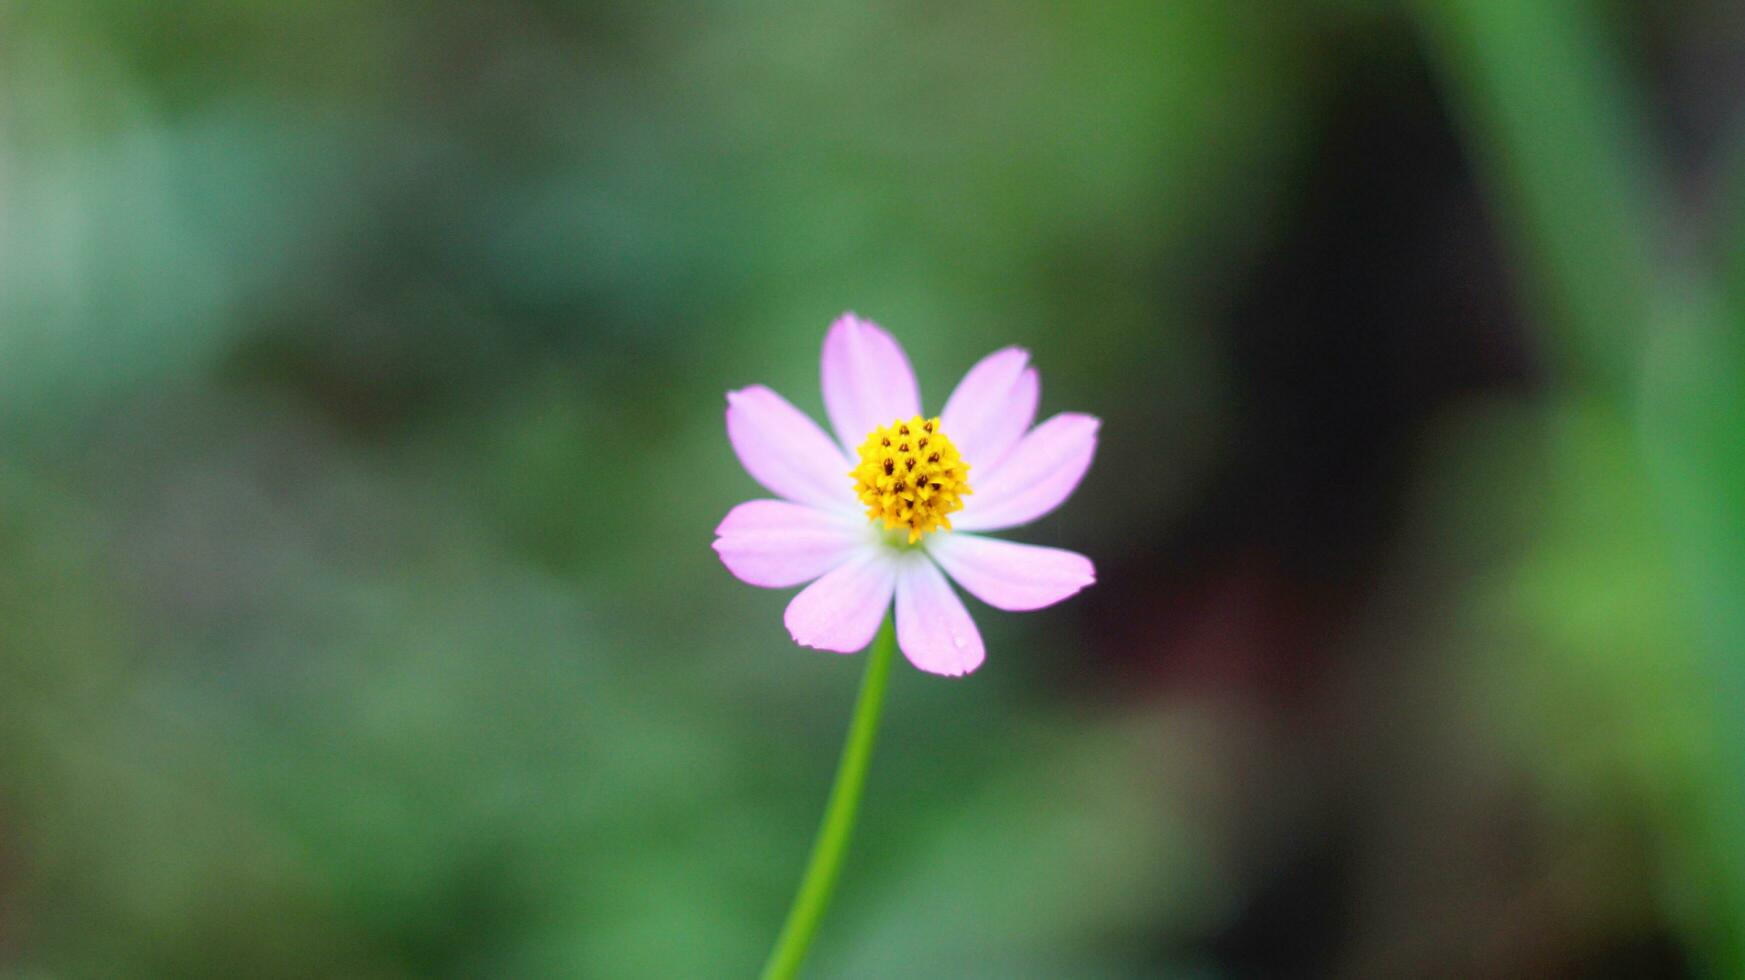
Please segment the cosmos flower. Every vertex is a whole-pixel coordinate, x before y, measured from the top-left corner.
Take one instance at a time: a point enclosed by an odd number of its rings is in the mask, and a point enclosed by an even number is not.
[[[1034,610],[1056,603],[1094,582],[1093,563],[1072,551],[1012,542],[971,532],[998,531],[1029,523],[1052,511],[1073,492],[1092,461],[1100,422],[1087,414],[1061,413],[1032,428],[1039,399],[1039,380],[1025,349],[999,349],[971,367],[935,418],[922,415],[918,386],[908,358],[894,338],[871,322],[846,313],[828,330],[822,354],[822,390],[835,441],[805,414],[767,387],[756,385],[728,393],[726,421],[730,442],[749,475],[780,499],[751,500],[732,509],[716,530],[715,549],[732,574],[752,585],[779,589],[809,583],[787,606],[784,621],[796,644],[847,654],[868,646],[894,600],[897,643],[915,667],[941,675],[964,675],[978,668],[985,656],[981,635],[947,577],[989,606],[1006,611]]]

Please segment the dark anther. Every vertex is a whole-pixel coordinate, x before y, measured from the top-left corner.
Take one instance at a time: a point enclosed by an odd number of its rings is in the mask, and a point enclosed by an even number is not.
[[[939,453],[936,452],[931,454],[928,459],[929,462],[937,464],[940,459]]]
[[[905,424],[899,427],[900,434],[905,435],[909,435],[910,431],[909,427]]]
[[[882,437],[881,440],[882,446],[888,448],[891,444],[889,437]]]
[[[925,422],[923,426],[924,430],[930,433],[934,431],[934,423],[930,420]]]
[[[906,460],[908,470],[912,472],[916,465],[916,460],[911,457]]]
[[[884,462],[884,470],[886,475],[892,475],[894,468],[894,461],[890,459],[886,459]]]
[[[923,449],[927,447],[929,440],[924,437],[918,441],[918,448]]]
[[[932,483],[931,488],[936,491],[941,490],[941,484],[937,483]]]
[[[900,452],[906,453],[910,451],[910,447],[908,443],[901,443],[898,448]]]

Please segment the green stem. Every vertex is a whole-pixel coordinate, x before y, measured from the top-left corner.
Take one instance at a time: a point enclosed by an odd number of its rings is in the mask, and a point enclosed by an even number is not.
[[[869,650],[866,669],[823,819],[803,878],[775,946],[761,974],[763,980],[787,980],[797,975],[832,897],[862,797],[868,767],[877,732],[896,644],[893,626],[888,616]]]

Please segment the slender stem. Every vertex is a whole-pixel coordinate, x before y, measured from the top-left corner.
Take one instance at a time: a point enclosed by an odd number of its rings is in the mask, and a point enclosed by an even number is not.
[[[781,932],[762,973],[763,980],[789,980],[797,975],[833,894],[846,849],[854,827],[880,719],[896,643],[892,624],[888,616],[869,650],[866,669],[825,812],[805,872]]]

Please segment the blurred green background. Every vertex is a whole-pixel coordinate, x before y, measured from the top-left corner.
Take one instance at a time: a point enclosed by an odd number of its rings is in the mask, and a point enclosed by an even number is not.
[[[1051,611],[1010,617],[973,605],[990,657],[970,680],[950,683],[899,665],[858,841],[810,965],[816,977],[1745,976],[1745,17],[1736,4],[1477,0],[920,5],[194,0],[0,0],[0,977],[736,977],[754,973],[781,921],[826,793],[860,663],[793,647],[778,594],[736,583],[708,548],[719,517],[757,491],[724,439],[723,392],[762,381],[818,416],[817,351],[829,319],[852,307],[903,339],[934,409],[973,360],[1005,343],[1030,347],[1043,374],[1043,407],[1104,417],[1100,456],[1073,502],[1020,537],[1092,555],[1100,585]]]

